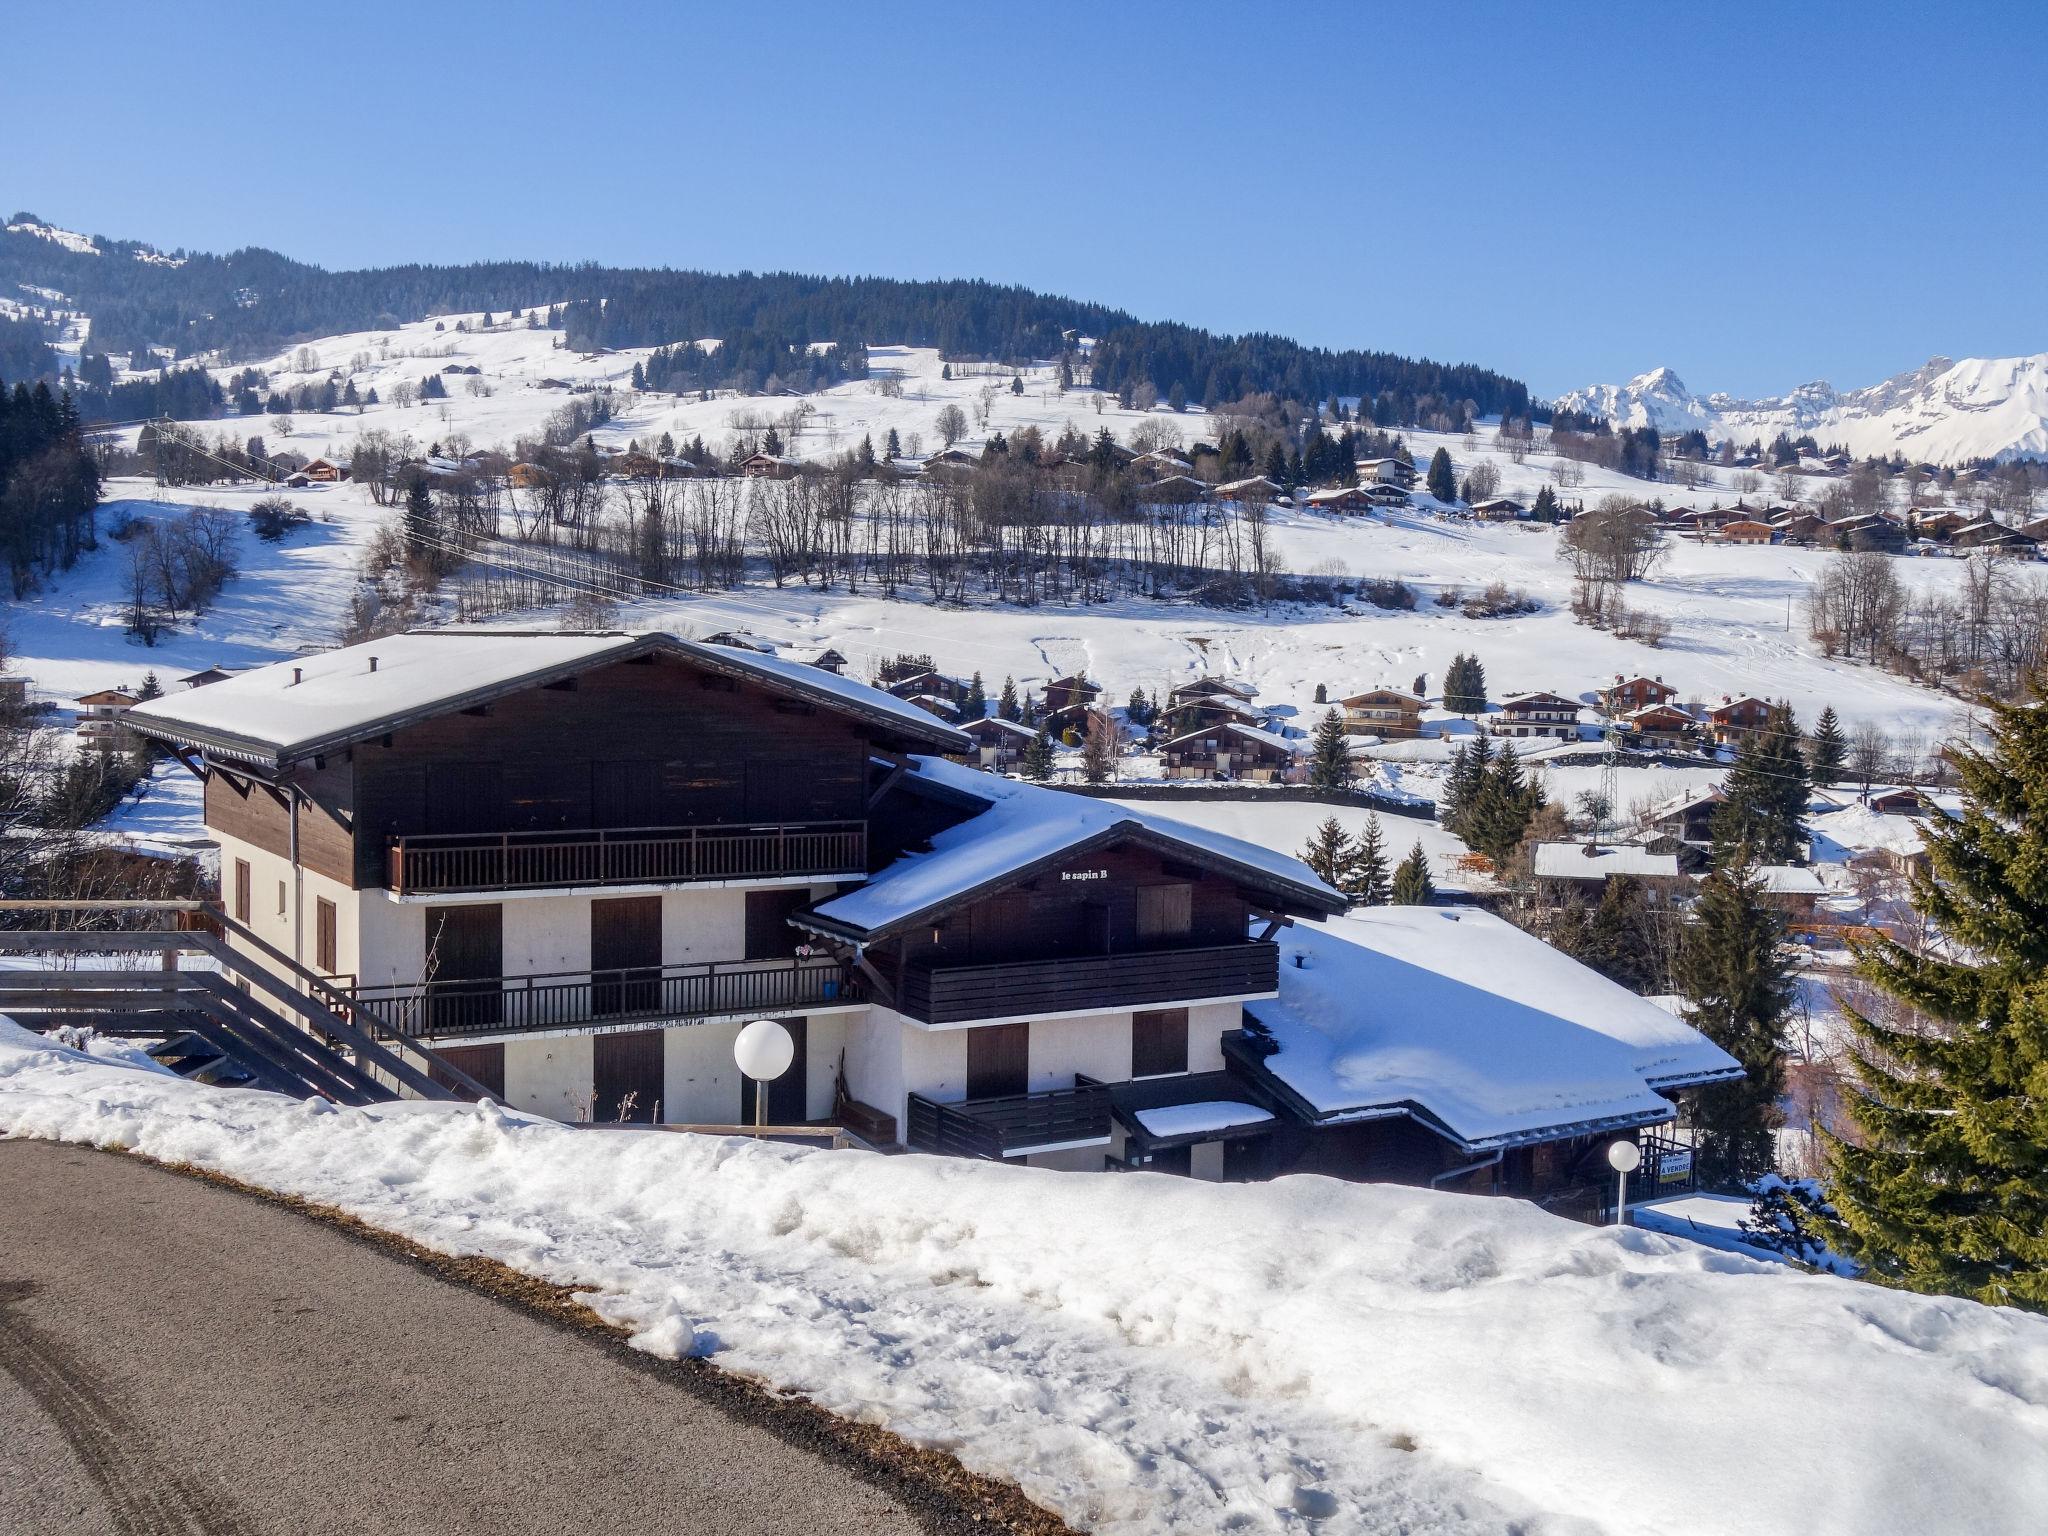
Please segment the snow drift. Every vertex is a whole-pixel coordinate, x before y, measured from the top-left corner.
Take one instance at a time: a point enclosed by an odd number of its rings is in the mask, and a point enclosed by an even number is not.
[[[2034,1532],[2048,1500],[2048,1319],[1797,1274],[1645,1232],[1586,1229],[1514,1203],[1296,1177],[1265,1185],[1218,1186],[1155,1175],[1073,1175],[927,1158],[799,1150],[654,1131],[592,1131],[527,1120],[489,1106],[397,1105],[364,1111],[207,1088],[84,1055],[0,1022],[0,1132],[131,1149],[331,1204],[444,1251],[489,1255],[545,1279],[589,1287],[591,1304],[658,1354],[694,1351],[1017,1480],[1034,1497],[1096,1531],[1551,1532]]]

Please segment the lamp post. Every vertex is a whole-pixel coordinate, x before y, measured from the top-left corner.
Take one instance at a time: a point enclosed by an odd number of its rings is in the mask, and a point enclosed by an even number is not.
[[[741,1072],[756,1084],[755,1126],[757,1130],[766,1125],[767,1095],[766,1084],[784,1074],[794,1061],[794,1042],[788,1031],[777,1020],[758,1019],[745,1024],[735,1040],[734,1058]]]
[[[1635,1142],[1624,1140],[1618,1140],[1610,1144],[1606,1159],[1618,1175],[1617,1202],[1614,1225],[1626,1225],[1627,1195],[1627,1181],[1629,1173],[1641,1165],[1641,1151]]]

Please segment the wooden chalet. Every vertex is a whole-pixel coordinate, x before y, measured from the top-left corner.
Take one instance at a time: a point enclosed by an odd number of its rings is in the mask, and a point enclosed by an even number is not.
[[[1421,716],[1425,701],[1418,695],[1394,688],[1379,687],[1345,698],[1340,703],[1345,731],[1354,735],[1371,735],[1391,739],[1415,738],[1423,734]]]
[[[1733,745],[1757,733],[1768,721],[1771,707],[1768,702],[1754,697],[1732,698],[1725,696],[1719,705],[1710,707],[1707,713],[1708,728],[1714,741],[1721,745]]]
[[[843,675],[849,663],[847,658],[837,650],[828,648],[812,659],[809,665],[838,675]]]
[[[1376,503],[1367,491],[1356,486],[1325,489],[1305,493],[1300,499],[1301,505],[1312,510],[1339,513],[1362,513],[1372,511]]]
[[[1141,501],[1173,505],[1198,503],[1208,499],[1210,488],[1207,483],[1191,475],[1173,474],[1142,484],[1137,493]]]
[[[1361,487],[1374,508],[1404,507],[1410,504],[1409,488],[1401,483],[1390,481],[1373,481]]]
[[[1131,467],[1137,474],[1155,479],[1173,478],[1194,478],[1194,466],[1191,460],[1164,449],[1156,449],[1136,454],[1130,461]]]
[[[1470,509],[1473,516],[1483,521],[1506,521],[1527,520],[1531,514],[1528,505],[1512,498],[1500,496],[1473,503]]]
[[[1539,738],[1552,737],[1562,740],[1578,740],[1579,701],[1552,693],[1539,691],[1514,695],[1501,700],[1498,711],[1489,722],[1489,727],[1495,735],[1519,738]]]
[[[744,477],[783,480],[792,478],[802,469],[802,461],[794,457],[770,454],[764,451],[757,451],[741,461],[739,466],[740,472]]]
[[[1770,523],[1747,519],[1737,519],[1722,523],[1713,535],[1715,541],[1724,544],[1747,545],[1769,545],[1777,539],[1779,533]]]
[[[1948,541],[1953,548],[1976,550],[1982,549],[2020,558],[2033,559],[2038,557],[2039,549],[2038,540],[2030,534],[1989,519],[1982,519],[1954,531]]]
[[[1260,474],[1216,485],[1211,493],[1213,499],[1228,501],[1270,501],[1285,495],[1285,488],[1269,478]]]
[[[1840,520],[1830,525],[1833,538],[1838,547],[1853,552],[1904,553],[1906,541],[1906,530],[1902,522],[1881,514],[1872,514],[1866,516]]]
[[[970,690],[970,685],[964,681],[933,671],[926,670],[898,677],[887,684],[886,691],[896,697],[908,700],[921,696],[934,696],[957,706],[964,702]]]
[[[1671,704],[1649,704],[1618,717],[1625,744],[1631,747],[1667,750],[1690,750],[1699,747],[1702,722],[1688,711]]]
[[[1712,824],[1715,813],[1726,797],[1719,788],[1681,794],[1653,808],[1646,818],[1646,830],[1688,846],[1704,848],[1711,845],[1713,839]]]
[[[1282,737],[1276,733],[1232,720],[1189,731],[1166,742],[1160,750],[1164,776],[1170,779],[1205,779],[1281,783],[1299,782],[1306,779],[1305,742]]]
[[[1600,709],[1611,717],[1626,715],[1650,705],[1668,704],[1677,697],[1678,689],[1664,682],[1661,677],[1630,676],[1616,674],[1612,683],[1597,691]]]
[[[1030,727],[995,715],[962,723],[960,730],[973,744],[973,749],[962,758],[971,765],[1004,773],[1016,767],[1037,733]]]
[[[1787,513],[1773,520],[1771,524],[1780,543],[1802,547],[1808,547],[1832,541],[1830,526],[1825,519],[1814,513]]]
[[[1078,706],[1085,708],[1094,706],[1102,695],[1103,689],[1078,673],[1051,680],[1044,685],[1042,696],[1042,707],[1049,712],[1062,712]]]
[[[77,712],[75,732],[80,740],[111,748],[120,740],[128,711],[139,702],[138,695],[120,689],[102,689],[78,697],[75,701]]]
[[[1376,481],[1398,485],[1404,489],[1412,489],[1421,476],[1412,463],[1402,459],[1384,457],[1354,461],[1354,469],[1360,481]]]
[[[349,468],[323,457],[315,457],[300,467],[299,473],[303,474],[309,482],[330,483],[345,481],[349,478]]]

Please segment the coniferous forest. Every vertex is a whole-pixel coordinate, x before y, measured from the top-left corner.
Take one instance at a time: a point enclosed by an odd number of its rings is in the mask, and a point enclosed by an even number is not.
[[[82,441],[76,413],[69,399],[52,391],[45,380],[30,387],[22,382],[0,390],[0,558],[5,560],[12,595],[19,597],[31,589],[40,573],[68,566],[95,541],[95,515],[100,493],[99,466]]]
[[[1357,350],[1332,351],[1269,335],[1221,336],[1185,325],[1142,321],[1121,310],[982,281],[822,277],[789,273],[717,273],[517,262],[401,266],[334,273],[257,247],[224,255],[179,252],[168,260],[139,243],[101,239],[95,251],[76,251],[24,229],[0,231],[0,293],[23,285],[55,291],[93,317],[86,351],[104,356],[151,347],[179,360],[217,349],[232,360],[266,355],[300,339],[394,326],[440,313],[555,311],[573,347],[676,346],[669,377],[708,388],[778,374],[794,385],[865,376],[867,343],[935,346],[949,355],[1008,361],[1063,356],[1080,337],[1094,338],[1093,387],[1113,393],[1151,389],[1158,398],[1217,404],[1260,392],[1304,401],[1354,395],[1370,402],[1369,418],[1382,425],[1412,425],[1426,409],[1529,416],[1527,385],[1484,368]],[[87,393],[79,401],[88,417],[152,414]],[[725,342],[712,357],[695,351],[688,342],[712,336]],[[45,356],[33,367],[14,366],[8,377],[29,377],[49,370]],[[10,224],[41,222],[17,212]]]

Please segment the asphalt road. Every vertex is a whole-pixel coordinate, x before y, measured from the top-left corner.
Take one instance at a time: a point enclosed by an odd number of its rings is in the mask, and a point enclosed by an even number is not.
[[[896,1536],[925,1528],[889,1491],[578,1334],[461,1287],[292,1211],[116,1155],[37,1141],[0,1141],[0,1531],[12,1536],[358,1533],[690,1532],[714,1536]]]

